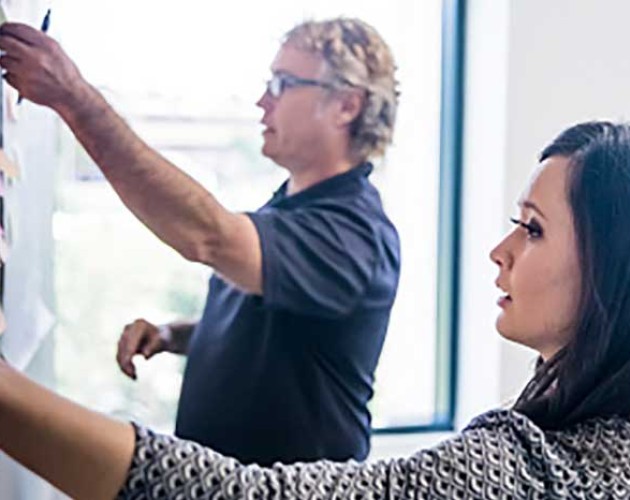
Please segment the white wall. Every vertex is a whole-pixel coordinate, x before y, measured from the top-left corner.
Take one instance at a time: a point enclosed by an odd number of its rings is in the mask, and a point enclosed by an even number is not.
[[[495,356],[496,342],[487,337],[488,320],[484,315],[495,316],[498,309],[488,312],[487,300],[498,295],[492,285],[495,269],[489,283],[486,268],[478,255],[482,246],[486,254],[498,240],[497,223],[503,232],[508,230],[507,219],[515,213],[516,201],[537,161],[537,153],[561,130],[576,122],[603,118],[617,120],[630,118],[630,61],[627,38],[630,2],[625,0],[469,0],[465,176],[466,204],[463,266],[464,270],[462,338],[462,364],[465,376],[460,384],[462,401],[503,402],[517,395],[531,373],[534,356],[532,351],[498,340],[498,365]],[[470,388],[470,379],[476,384],[491,379],[497,382]],[[468,365],[475,365],[486,374],[478,377]],[[480,406],[467,402],[461,412],[468,417],[467,406]]]
[[[535,353],[500,339],[493,326],[498,309],[495,305],[498,290],[493,286],[496,270],[488,257],[489,252],[509,227],[507,219],[515,213],[516,201],[537,161],[537,153],[561,130],[576,122],[601,118],[617,120],[630,118],[630,53],[628,39],[630,28],[630,2],[626,0],[468,0],[468,11],[464,175],[464,229],[463,238],[458,427],[465,425],[473,415],[508,401],[517,395],[531,374]],[[399,436],[374,439],[374,456],[391,456],[429,445],[446,436]]]

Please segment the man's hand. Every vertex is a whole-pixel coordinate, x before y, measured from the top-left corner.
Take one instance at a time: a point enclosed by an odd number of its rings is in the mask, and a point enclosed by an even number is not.
[[[0,28],[0,48],[4,53],[0,58],[0,65],[5,71],[4,77],[8,83],[17,89],[22,96],[38,104],[44,105],[60,111],[65,105],[69,105],[81,95],[81,89],[88,86],[76,66],[55,40],[49,37],[44,33],[25,24],[13,23],[4,23]]]
[[[120,368],[126,375],[135,380],[137,378],[136,369],[132,359],[137,354],[143,355],[147,360],[157,353],[164,352],[167,348],[167,341],[160,336],[158,327],[142,319],[139,319],[130,324],[126,325],[119,340],[117,354],[116,358]]]

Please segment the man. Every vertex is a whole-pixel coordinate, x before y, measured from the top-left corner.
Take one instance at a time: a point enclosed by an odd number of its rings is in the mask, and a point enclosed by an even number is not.
[[[123,371],[135,378],[132,356],[139,353],[149,357],[160,351],[187,353],[188,359],[177,416],[176,435],[197,441],[245,461],[266,464],[323,458],[364,460],[369,450],[370,415],[366,405],[372,395],[373,375],[381,350],[399,277],[399,245],[395,229],[384,214],[378,193],[368,180],[372,167],[367,159],[383,153],[392,136],[397,100],[393,60],[389,49],[373,28],[358,20],[336,19],[322,22],[305,22],[289,32],[271,66],[272,76],[258,104],[263,110],[264,142],[262,153],[289,171],[289,177],[268,203],[252,214],[229,213],[211,194],[140,140],[93,87],[88,84],[56,42],[30,27],[9,23],[0,28],[0,65],[6,70],[5,79],[25,97],[55,110],[67,123],[130,210],[160,238],[188,259],[214,267],[204,314],[196,325],[178,324],[161,329],[141,319],[126,327],[120,340],[117,359]]]

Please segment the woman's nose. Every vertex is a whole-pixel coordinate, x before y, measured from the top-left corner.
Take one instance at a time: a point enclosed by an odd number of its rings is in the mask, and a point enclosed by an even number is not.
[[[495,247],[491,251],[489,255],[490,259],[501,268],[508,268],[511,266],[513,259],[509,250],[507,247],[508,236],[503,240]]]

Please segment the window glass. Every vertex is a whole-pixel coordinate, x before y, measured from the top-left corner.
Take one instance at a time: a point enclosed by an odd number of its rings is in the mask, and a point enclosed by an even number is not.
[[[386,2],[359,0],[270,0],[259,2],[236,0],[216,6],[213,2],[147,0],[95,2],[88,0],[57,0],[50,31],[76,61],[82,71],[147,142],[209,189],[224,204],[232,210],[251,210],[264,203],[286,176],[286,172],[261,156],[261,112],[256,106],[282,35],[300,20],[344,15],[361,18],[375,26],[390,45],[397,61],[401,95],[394,143],[371,177],[381,192],[387,213],[399,229],[402,247],[402,273],[398,295],[377,374],[376,393],[371,405],[375,427],[430,424],[434,418],[436,395],[436,288],[437,202],[439,170],[441,0],[393,0]],[[136,419],[171,432],[184,360],[174,355],[161,355],[140,365],[138,382],[129,381],[119,372],[115,360],[116,343],[124,325],[141,316],[154,323],[200,316],[210,269],[186,261],[159,241],[129,213],[68,131],[62,127],[60,145],[61,163],[54,220],[56,292],[59,320],[55,350],[60,391],[94,408]]]

